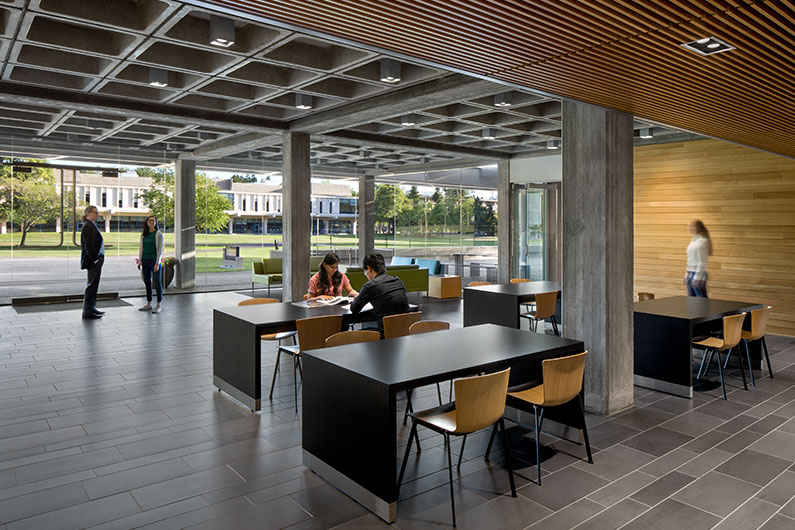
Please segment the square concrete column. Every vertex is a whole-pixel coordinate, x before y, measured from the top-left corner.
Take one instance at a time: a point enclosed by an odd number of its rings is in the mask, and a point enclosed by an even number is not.
[[[497,174],[498,182],[497,214],[498,220],[497,229],[498,243],[498,283],[508,283],[512,275],[512,235],[511,226],[512,218],[511,203],[510,166],[510,160],[498,161],[498,170]]]
[[[633,401],[633,119],[631,115],[580,103],[563,101],[563,183],[563,280],[562,284],[563,336],[582,340],[589,353],[586,364],[585,385],[586,408],[609,416],[631,406]]]
[[[283,255],[283,290],[282,301],[301,301],[307,290],[310,273],[309,263],[311,244],[311,233],[312,229],[310,211],[311,188],[310,151],[309,135],[304,133],[283,133],[283,200],[282,209],[284,250]]]
[[[195,178],[196,162],[192,160],[177,160],[175,167],[175,224],[174,228],[175,244],[175,256],[178,261],[178,265],[176,269],[176,288],[195,288],[195,259],[196,205]]]
[[[359,242],[358,251],[359,263],[366,254],[374,249],[375,243],[375,236],[374,232],[375,224],[374,199],[375,193],[374,175],[360,175],[359,180],[358,217],[357,223]]]

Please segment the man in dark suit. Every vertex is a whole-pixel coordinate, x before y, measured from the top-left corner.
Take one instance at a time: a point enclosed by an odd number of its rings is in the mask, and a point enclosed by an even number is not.
[[[363,260],[364,275],[369,279],[364,285],[357,296],[351,304],[350,311],[355,314],[359,313],[368,302],[372,305],[378,323],[378,327],[383,339],[383,316],[409,312],[409,305],[406,290],[401,279],[387,274],[383,256],[379,253],[368,253]]]
[[[96,309],[96,300],[105,253],[104,239],[96,223],[99,215],[96,207],[91,205],[85,209],[84,222],[81,233],[81,269],[87,270],[87,284],[84,297],[82,319],[97,319],[102,317],[105,313]]]

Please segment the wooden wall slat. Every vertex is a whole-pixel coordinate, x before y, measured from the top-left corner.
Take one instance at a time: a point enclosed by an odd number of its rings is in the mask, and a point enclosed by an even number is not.
[[[773,306],[769,326],[771,333],[795,336],[795,160],[715,140],[636,147],[634,169],[635,291],[654,292],[658,297],[684,294],[685,250],[690,238],[686,230],[687,223],[694,218],[702,219],[713,237],[715,250],[708,263],[710,297],[764,303]]]

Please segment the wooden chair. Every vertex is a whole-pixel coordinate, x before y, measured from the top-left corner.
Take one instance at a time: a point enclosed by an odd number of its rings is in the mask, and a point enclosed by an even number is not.
[[[639,292],[637,293],[638,299],[638,301],[653,300],[655,299],[655,295],[653,293],[643,292]]]
[[[283,340],[289,339],[293,339],[293,345],[297,345],[297,331],[289,331],[283,332],[260,335],[260,339],[264,341],[277,341],[279,346],[281,346]],[[269,298],[254,298],[240,301],[237,306],[244,306],[265,304],[274,303],[279,303],[279,299]],[[273,387],[271,387],[271,397],[272,395]]]
[[[342,315],[329,315],[296,320],[296,324],[298,340],[298,345],[292,346],[279,346],[273,377],[270,394],[271,400],[276,377],[279,367],[280,356],[282,352],[293,356],[293,365],[295,404],[297,410],[297,390],[296,369],[302,375],[300,356],[303,351],[324,348],[326,339],[333,334],[340,332],[342,324]]]
[[[409,327],[414,323],[420,321],[422,313],[418,311],[387,316],[383,317],[384,338],[389,339],[409,335]],[[404,413],[403,424],[406,425],[409,413],[413,411],[413,407],[411,401],[412,389],[406,390],[407,404]]]
[[[536,309],[529,311],[520,314],[520,317],[529,319],[531,330],[537,331],[537,322],[546,320],[548,317],[552,323],[554,334],[560,337],[555,315],[557,303],[557,291],[552,292],[538,293],[535,297]]]
[[[449,330],[450,326],[449,322],[437,321],[419,321],[412,324],[409,328],[409,333],[412,335],[438,331]],[[436,382],[439,404],[442,405],[442,399],[440,387],[440,383]],[[452,401],[453,382],[451,379],[450,384],[450,395]]]
[[[421,425],[444,436],[447,453],[449,480],[453,523],[456,527],[450,437],[467,435],[493,425],[495,434],[498,425],[501,429],[512,495],[517,497],[506,433],[503,418],[510,368],[500,372],[481,376],[459,379],[455,381],[456,402],[442,406],[411,414],[412,422],[411,432],[402,463],[397,485],[399,493],[411,448],[412,439],[416,434],[417,426]],[[462,445],[458,466],[460,466],[463,449]]]
[[[696,379],[700,379],[702,375],[702,370],[704,375],[708,372],[714,354],[717,354],[723,399],[727,399],[725,387],[723,364],[720,354],[723,350],[727,352],[727,356],[731,355],[731,350],[737,347],[737,357],[745,390],[747,390],[747,385],[742,360],[738,346],[741,339],[742,327],[746,313],[734,315],[723,317],[723,337],[708,337],[702,340],[694,341],[693,344],[706,349],[705,350]],[[705,362],[706,360],[706,370],[704,370]]]
[[[741,335],[741,339],[745,347],[752,383],[755,387],[755,378],[751,366],[749,342],[760,340],[762,345],[770,377],[773,378],[773,373],[769,357],[765,339],[766,330],[769,314],[772,308],[771,306],[766,306],[765,308],[751,311],[751,331],[742,330]]]
[[[530,404],[533,408],[535,423],[535,438],[537,473],[537,483],[541,485],[540,438],[544,409],[565,404],[576,398],[579,400],[582,430],[587,454],[588,462],[593,463],[585,419],[582,391],[586,352],[554,359],[550,359],[542,361],[542,384],[534,387],[516,392],[508,392],[506,401],[507,405],[522,409],[524,404]],[[486,455],[487,460],[496,433],[496,429],[492,434],[488,445]]]
[[[412,324],[421,320],[422,312],[418,311],[387,316],[383,317],[384,338],[389,339],[409,335],[409,328]]]
[[[514,278],[510,279],[510,281],[511,284],[525,283],[532,281],[530,279],[520,278]]]
[[[485,281],[472,281],[468,283],[468,287],[484,286],[491,285],[492,285],[491,282]]]
[[[331,347],[365,342],[378,341],[380,340],[380,334],[378,331],[358,330],[349,331],[339,332],[332,335],[325,339],[325,347]]]

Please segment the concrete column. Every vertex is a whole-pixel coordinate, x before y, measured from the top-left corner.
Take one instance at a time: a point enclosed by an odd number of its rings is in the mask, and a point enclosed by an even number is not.
[[[228,223],[228,234],[232,236],[233,232],[234,221],[232,217],[230,217]]]
[[[311,240],[311,218],[309,209],[311,189],[310,152],[309,135],[304,133],[283,133],[283,197],[282,210],[284,251],[283,256],[283,288],[282,301],[301,301],[306,291],[309,278],[309,264]]]
[[[263,218],[263,225],[262,230],[263,234],[267,234],[268,232],[268,220],[267,218]]]
[[[177,160],[175,167],[175,252],[178,263],[176,274],[176,288],[193,288],[195,284],[195,255],[196,207],[195,176],[196,162],[192,160]]]
[[[583,341],[589,353],[586,364],[585,385],[586,409],[607,415],[614,414],[633,405],[633,119],[631,115],[580,103],[563,101],[563,183],[563,256],[562,315],[564,336]]]
[[[7,234],[7,220],[5,219],[0,219],[0,234]]]
[[[364,258],[365,254],[372,251],[375,245],[375,216],[374,207],[375,187],[373,175],[361,175],[359,179],[358,218],[357,222],[358,226],[359,241],[358,252],[360,261]]]
[[[106,234],[111,232],[111,226],[112,214],[108,212],[103,214],[105,229]]]
[[[62,221],[61,217],[56,217],[55,222],[55,233],[61,233],[62,231]],[[1,232],[4,233],[6,232]]]
[[[510,160],[498,161],[498,189],[497,210],[498,224],[497,228],[498,244],[498,283],[508,283],[512,275],[512,235],[511,226],[513,213],[511,207],[510,164]]]

